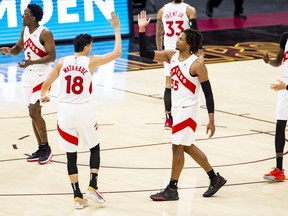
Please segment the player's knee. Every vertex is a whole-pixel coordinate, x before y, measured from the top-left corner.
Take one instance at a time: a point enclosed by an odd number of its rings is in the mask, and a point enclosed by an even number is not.
[[[67,157],[67,167],[68,173],[69,175],[76,174],[78,173],[77,164],[77,152],[70,153],[68,152],[66,153]]]

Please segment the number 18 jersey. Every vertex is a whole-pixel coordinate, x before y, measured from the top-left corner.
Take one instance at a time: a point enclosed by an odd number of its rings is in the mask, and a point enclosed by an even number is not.
[[[190,28],[189,23],[189,19],[187,16],[186,11],[188,4],[187,4],[183,2],[178,4],[172,3],[167,3],[163,8],[163,14],[162,19],[164,30],[164,44],[165,50],[170,49],[175,49],[177,40],[179,36],[181,31]]]
[[[86,102],[90,100],[90,96],[92,92],[92,76],[88,67],[90,59],[86,56],[82,56],[78,57],[74,56],[68,56],[64,58],[63,65],[60,71],[59,78],[59,92],[58,97],[60,102],[73,103],[82,103]]]

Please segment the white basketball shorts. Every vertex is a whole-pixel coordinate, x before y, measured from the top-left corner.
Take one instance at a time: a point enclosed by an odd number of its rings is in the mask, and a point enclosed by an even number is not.
[[[22,85],[27,103],[30,104],[35,104],[38,100],[40,101],[40,97],[41,89],[42,85],[51,71],[53,69],[49,67],[48,68],[43,67],[45,68],[40,70],[38,69],[25,69],[22,79]],[[41,105],[43,105],[41,102]]]
[[[172,131],[172,144],[179,145],[190,146],[195,143],[196,137],[195,139],[195,134],[200,113],[200,104],[198,103],[196,104],[191,106],[179,107],[175,108],[174,106],[172,109],[173,122]]]
[[[276,119],[279,120],[288,120],[288,91],[286,89],[278,92],[278,96],[276,108]]]
[[[60,148],[66,152],[71,152],[69,153],[76,152],[78,149],[80,140],[84,147],[86,147],[90,149],[96,146],[99,142],[98,127],[94,111],[89,102],[76,104],[66,103],[60,102],[58,108],[57,117],[58,143]]]

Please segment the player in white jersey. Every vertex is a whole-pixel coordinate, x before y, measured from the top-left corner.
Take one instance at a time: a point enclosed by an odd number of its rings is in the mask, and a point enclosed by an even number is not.
[[[86,197],[98,202],[105,202],[102,194],[98,191],[97,183],[98,173],[100,165],[100,147],[98,135],[98,127],[94,112],[89,102],[92,89],[92,76],[96,67],[105,64],[114,60],[122,55],[122,46],[120,30],[120,23],[118,18],[114,12],[111,13],[112,20],[110,22],[114,29],[115,33],[115,43],[113,51],[103,55],[89,56],[92,49],[92,36],[87,34],[79,34],[74,40],[74,47],[75,51],[74,55],[61,58],[57,62],[54,68],[44,83],[41,90],[41,102],[47,102],[51,100],[47,95],[49,89],[53,82],[59,77],[60,84],[59,95],[59,105],[57,115],[58,142],[60,146],[67,154],[67,168],[74,195],[74,204],[76,209],[81,209],[87,206],[87,201],[81,192],[78,181],[77,154],[79,139],[81,139],[82,143],[90,149],[90,182],[86,193]]]
[[[276,111],[276,127],[275,142],[276,162],[276,166],[271,172],[264,175],[264,179],[268,180],[277,181],[284,181],[286,178],[284,173],[283,164],[283,154],[286,140],[285,135],[285,131],[287,123],[288,117],[288,87],[287,89],[288,81],[288,32],[284,32],[280,37],[279,48],[277,54],[276,59],[270,59],[270,58],[267,52],[263,58],[264,62],[271,65],[275,67],[282,66],[282,80],[277,84],[271,85],[271,88],[275,90],[281,90],[278,94],[277,104]]]
[[[157,16],[156,38],[156,42],[157,50],[159,51],[163,50],[163,41],[164,43],[164,50],[174,49],[175,51],[176,42],[181,31],[185,29],[192,28],[196,30],[198,29],[197,22],[197,13],[195,8],[185,3],[184,4],[184,0],[174,0],[171,2],[166,4],[158,11]],[[163,62],[164,67],[164,71],[166,78],[164,97],[165,116],[166,118],[164,125],[165,129],[171,129],[172,127],[173,120],[171,112],[171,88],[170,65],[168,62]]]
[[[176,43],[176,50],[152,51],[147,50],[145,38],[145,29],[151,19],[147,20],[145,11],[142,11],[138,16],[140,56],[157,61],[165,61],[170,62],[171,66],[170,72],[172,83],[172,113],[173,117],[172,136],[172,148],[173,154],[171,178],[169,183],[166,188],[159,193],[151,195],[150,198],[155,201],[179,200],[177,186],[180,175],[184,165],[184,152],[191,156],[207,173],[210,179],[210,185],[208,189],[202,196],[209,197],[216,193],[227,181],[217,173],[215,173],[206,156],[200,149],[195,146],[195,131],[197,126],[200,107],[199,97],[200,85],[205,95],[206,104],[208,111],[209,121],[206,129],[209,137],[213,136],[215,131],[214,116],[214,102],[212,90],[209,82],[207,69],[202,61],[200,61],[196,55],[202,42],[202,36],[198,31],[191,29],[187,29],[181,32]]]
[[[40,26],[38,22],[43,18],[43,11],[40,6],[29,3],[22,16],[24,29],[23,27],[19,40],[12,48],[6,47],[0,48],[3,55],[11,54],[12,55],[18,55],[24,48],[25,59],[18,63],[21,68],[26,68],[23,74],[23,78],[22,83],[29,110],[29,114],[32,119],[33,130],[38,143],[38,150],[28,157],[27,161],[31,162],[36,161],[40,164],[45,164],[52,158],[52,152],[48,142],[46,124],[41,114],[42,105],[39,100],[41,86],[51,70],[51,64],[55,59],[56,56],[55,51],[55,44],[53,34],[48,29],[43,26]]]

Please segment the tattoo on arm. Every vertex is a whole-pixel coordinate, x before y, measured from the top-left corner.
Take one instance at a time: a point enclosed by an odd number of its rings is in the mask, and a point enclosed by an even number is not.
[[[162,49],[163,51],[163,34],[164,32],[163,23],[161,19],[157,19],[156,34],[156,42],[157,50],[161,51]]]

